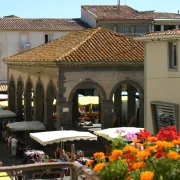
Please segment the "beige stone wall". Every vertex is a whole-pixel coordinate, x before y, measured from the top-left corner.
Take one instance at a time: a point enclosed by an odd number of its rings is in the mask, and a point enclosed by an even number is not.
[[[169,70],[168,65],[168,41],[147,42],[146,46],[145,55],[145,126],[148,130],[153,132],[154,131],[153,126],[151,110],[150,103],[152,101],[160,101],[180,104],[180,70],[179,72],[180,64],[180,39],[178,42],[178,70],[176,71]]]
[[[39,77],[44,86],[45,94],[46,92],[46,88],[51,79],[56,87],[56,91],[57,90],[57,86],[58,68],[56,67],[52,68],[44,67],[22,67],[10,66],[9,69],[9,77],[13,76],[13,79],[14,77],[16,84],[16,88],[17,86],[18,78],[21,77],[23,81],[24,85],[25,86],[29,76],[33,84],[34,89],[35,88],[37,83],[39,79]]]
[[[70,71],[65,73],[66,81],[64,85],[66,89],[65,96],[67,100],[68,100],[72,89],[78,84],[86,80],[86,79],[90,79],[95,82],[101,85],[105,91],[108,98],[109,99],[110,94],[114,86],[121,82],[121,81],[128,80],[128,79],[137,82],[143,89],[144,84],[143,75],[143,71],[126,71],[114,69],[109,68],[109,70],[105,69],[107,70],[100,69],[98,70],[95,69],[89,70],[76,70]]]

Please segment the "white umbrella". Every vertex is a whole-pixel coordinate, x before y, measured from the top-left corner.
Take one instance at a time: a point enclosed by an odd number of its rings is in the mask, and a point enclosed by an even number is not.
[[[144,130],[144,128],[128,127],[119,127],[117,128],[111,128],[105,129],[98,131],[94,131],[94,135],[95,134],[99,136],[101,136],[109,140],[113,139],[114,138],[118,138],[121,134],[121,136],[125,136],[127,134],[131,132],[132,133],[137,133],[141,131],[139,130]]]
[[[23,122],[19,122],[11,123],[7,124],[7,128],[8,127],[13,131],[20,131],[35,130],[44,130],[46,129],[44,125],[44,124],[39,121],[21,121]]]
[[[0,110],[0,118],[6,118],[10,117],[14,117],[17,115],[13,112],[8,110]]]
[[[68,141],[81,140],[97,140],[97,136],[94,135],[88,132],[75,131],[71,130],[65,130],[61,131],[54,131],[44,132],[34,133],[30,133],[30,137],[37,141],[38,142],[42,145],[44,146],[50,144],[62,142]]]

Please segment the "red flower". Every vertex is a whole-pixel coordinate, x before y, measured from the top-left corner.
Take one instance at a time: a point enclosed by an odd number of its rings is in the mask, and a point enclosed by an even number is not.
[[[137,160],[137,157],[129,151],[130,152],[128,152],[124,155],[124,159],[127,159],[127,161],[134,162]]]
[[[176,132],[176,130],[177,130],[175,126],[168,126],[167,128],[168,130]]]
[[[156,159],[166,157],[166,153],[162,151],[162,148],[158,148],[156,153],[155,156]]]
[[[138,134],[138,140],[139,138],[142,142],[143,141],[152,135],[151,134],[151,133],[145,130],[140,130],[140,132]]]

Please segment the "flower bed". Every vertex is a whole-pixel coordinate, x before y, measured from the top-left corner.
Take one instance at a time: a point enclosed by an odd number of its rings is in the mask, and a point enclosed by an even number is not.
[[[131,145],[123,141],[124,137],[120,136],[112,141],[111,145],[112,149],[111,156],[106,157],[103,152],[98,152],[94,153],[93,158],[85,164],[93,169],[99,176],[103,180],[180,180],[180,133],[176,131],[176,127],[169,126],[167,129],[163,128],[160,130],[156,136],[152,136],[150,133],[145,130],[141,130],[137,135],[133,134],[127,134],[126,139],[132,140]]]

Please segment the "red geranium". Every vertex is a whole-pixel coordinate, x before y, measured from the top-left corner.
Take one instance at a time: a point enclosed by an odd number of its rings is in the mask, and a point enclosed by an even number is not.
[[[164,152],[163,152],[162,148],[158,148],[156,153],[155,156],[156,159],[166,157],[166,153]]]
[[[140,130],[140,132],[138,134],[138,139],[142,141],[143,141],[152,135],[151,134],[151,133],[145,130]]]

